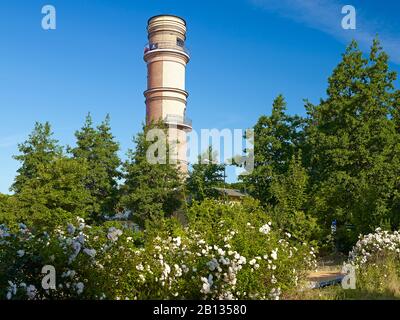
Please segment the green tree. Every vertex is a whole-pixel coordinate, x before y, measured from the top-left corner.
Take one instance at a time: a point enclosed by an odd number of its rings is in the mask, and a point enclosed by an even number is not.
[[[101,221],[101,216],[105,214],[109,215],[113,212],[118,201],[118,179],[122,177],[119,169],[121,162],[118,155],[119,147],[111,132],[110,121],[108,114],[106,118],[97,128],[93,128],[93,122],[90,114],[88,114],[84,125],[80,130],[75,133],[77,146],[69,150],[75,159],[81,160],[85,160],[88,166],[87,174],[84,178],[86,188],[90,193],[93,199],[93,211],[91,216],[94,221]]]
[[[398,194],[400,170],[400,138],[396,116],[399,92],[394,89],[395,73],[389,70],[388,57],[382,50],[377,39],[373,44],[368,58],[364,58],[356,42],[352,42],[330,78],[326,98],[318,105],[306,104],[309,116],[306,129],[307,143],[305,150],[310,171],[312,201],[310,208],[319,215],[328,233],[332,219],[337,219],[339,226],[354,225],[354,232],[346,235],[344,240],[354,242],[358,233],[366,233],[381,225],[389,223],[393,227],[398,226],[398,212],[393,211],[394,200]]]
[[[33,131],[26,142],[18,145],[19,155],[14,156],[15,159],[21,162],[21,166],[17,171],[17,175],[11,189],[14,193],[19,193],[22,187],[29,181],[37,178],[38,167],[48,164],[56,158],[61,157],[62,153],[62,148],[58,145],[58,141],[52,138],[53,133],[52,133],[50,124],[48,122],[44,123],[36,123]]]
[[[47,228],[59,225],[78,216],[86,219],[92,211],[93,200],[83,181],[87,174],[88,166],[86,162],[78,160],[65,158],[58,158],[49,163],[39,164],[36,169],[36,179],[27,180],[20,190],[16,197],[18,209],[15,211],[19,222],[23,222],[34,227]]]
[[[180,173],[178,165],[173,163],[170,153],[167,141],[168,135],[166,127],[161,122],[143,127],[143,131],[137,135],[134,141],[136,145],[135,150],[131,150],[127,153],[129,158],[123,165],[125,182],[122,188],[122,193],[121,202],[122,206],[132,212],[134,221],[143,227],[148,222],[156,222],[163,217],[169,217],[181,207],[184,199],[183,190],[183,178]],[[158,159],[154,162],[149,160],[149,155],[153,155]],[[158,146],[153,154],[151,147]],[[156,136],[151,136],[153,132]]]
[[[8,198],[8,196],[1,193],[0,194],[0,211],[4,211],[4,207],[5,208],[8,201],[9,196]]]
[[[290,116],[286,114],[286,103],[283,96],[279,95],[273,103],[271,116],[261,116],[254,128],[254,169],[252,173],[242,178],[246,185],[246,190],[253,196],[261,201],[264,205],[270,202],[273,196],[270,190],[273,175],[285,173],[288,169],[289,164],[292,157],[299,148],[303,139],[301,130],[303,123],[303,119],[298,116]]]
[[[0,225],[3,224],[9,225],[9,226],[16,223],[16,216],[15,211],[17,207],[16,206],[15,202],[16,202],[15,198],[17,198],[13,195],[8,195],[0,194]]]
[[[306,210],[307,203],[309,199],[308,188],[308,174],[302,164],[301,154],[297,156],[292,156],[287,173],[275,175],[272,180],[271,187],[271,192],[273,195],[275,204],[272,209],[274,221],[281,230],[288,232],[297,240],[303,242],[317,239],[318,231],[317,219],[311,216]]]
[[[198,201],[202,201],[206,198],[218,198],[220,195],[216,188],[224,185],[225,173],[225,166],[215,162],[216,157],[211,146],[210,146],[208,150],[198,157],[198,163],[193,164],[193,168],[189,175],[187,179],[187,189],[190,193],[194,200]]]

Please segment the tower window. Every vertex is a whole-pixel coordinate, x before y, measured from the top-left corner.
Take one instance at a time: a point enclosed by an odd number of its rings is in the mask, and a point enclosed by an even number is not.
[[[177,38],[177,45],[181,47],[184,47],[184,40],[183,40],[179,38]]]

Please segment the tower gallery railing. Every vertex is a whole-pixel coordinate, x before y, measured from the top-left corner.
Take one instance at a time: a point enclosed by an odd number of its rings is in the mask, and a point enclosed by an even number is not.
[[[158,41],[160,42],[151,43],[147,43],[145,46],[144,51],[145,55],[148,52],[159,49],[170,49],[180,51],[182,51],[188,55],[189,55],[189,51],[185,45],[177,42],[169,41]]]
[[[164,122],[168,124],[175,125],[181,125],[190,128],[192,128],[192,120],[186,117],[183,117],[178,115],[174,115],[170,114],[171,115],[166,115],[165,119],[164,117]]]

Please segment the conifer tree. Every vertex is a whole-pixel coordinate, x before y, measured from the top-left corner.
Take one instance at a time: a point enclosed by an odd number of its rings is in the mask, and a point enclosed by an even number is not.
[[[187,189],[190,193],[194,200],[198,201],[202,201],[207,198],[218,198],[220,194],[216,188],[224,185],[225,173],[225,166],[221,164],[215,162],[216,157],[213,153],[211,145],[208,150],[202,155],[198,156],[198,163],[193,164],[193,168],[189,175],[187,182]]]
[[[70,151],[75,159],[81,160],[85,160],[88,166],[87,176],[84,179],[86,187],[94,199],[92,217],[96,221],[100,221],[102,215],[109,215],[113,212],[118,201],[118,180],[121,176],[119,169],[121,162],[118,155],[119,147],[111,132],[110,119],[108,115],[104,121],[95,128],[90,114],[88,114],[84,125],[80,130],[75,133],[77,146]]]
[[[30,134],[28,139],[23,143],[18,145],[19,155],[14,156],[15,159],[21,162],[21,166],[17,171],[17,175],[11,189],[14,193],[19,193],[22,187],[29,181],[37,178],[38,170],[38,166],[45,166],[55,159],[62,157],[62,148],[58,145],[58,141],[52,138],[53,134],[50,124],[47,122],[45,123],[36,123],[33,132]]]
[[[125,182],[122,188],[122,194],[121,203],[124,207],[132,212],[133,220],[143,228],[147,222],[153,223],[164,217],[169,217],[180,208],[184,199],[183,188],[183,178],[179,170],[178,166],[171,161],[170,153],[167,141],[168,139],[168,131],[163,123],[155,123],[143,127],[143,131],[138,134],[133,141],[136,143],[135,150],[129,150],[128,155],[129,159],[123,164]],[[153,163],[149,159],[149,152],[156,142],[160,146],[153,155],[159,158],[159,163]],[[153,130],[159,130],[162,134],[164,138],[156,137],[152,138],[149,134]]]
[[[72,219],[77,216],[86,217],[92,210],[94,201],[85,188],[84,181],[87,171],[86,161],[67,158],[56,140],[52,138],[53,134],[49,123],[41,124],[37,122],[27,141],[19,145],[20,154],[14,157],[23,163],[18,171],[13,188],[15,195],[7,198],[6,207],[7,212],[3,213],[4,219],[13,220],[8,217],[11,213],[15,221],[23,222],[35,227],[49,227]]]

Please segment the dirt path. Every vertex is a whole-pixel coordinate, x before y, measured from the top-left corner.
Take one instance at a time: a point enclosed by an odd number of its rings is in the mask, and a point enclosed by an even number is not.
[[[330,255],[332,256],[323,257],[318,260],[318,270],[316,271],[310,272],[307,279],[310,283],[310,287],[318,288],[334,284],[340,283],[345,274],[344,275],[341,271],[344,259],[346,258],[342,255]]]

